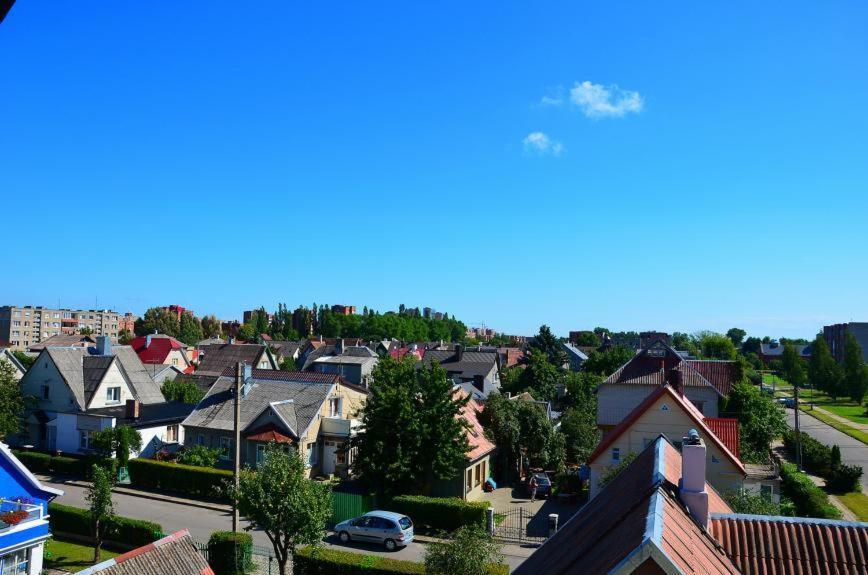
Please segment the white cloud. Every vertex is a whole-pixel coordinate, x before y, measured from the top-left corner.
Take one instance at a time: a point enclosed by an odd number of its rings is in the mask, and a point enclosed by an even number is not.
[[[636,91],[624,90],[615,85],[605,86],[586,81],[580,83],[576,83],[570,91],[570,102],[580,107],[585,116],[592,118],[622,117],[630,113],[639,113],[643,108],[644,103],[640,94]]]
[[[555,89],[551,89],[548,94],[542,97],[540,101],[540,105],[543,106],[560,107],[564,102],[564,91],[563,87],[558,87]]]
[[[542,132],[532,132],[523,139],[523,145],[525,152],[540,155],[549,155],[560,156],[564,149],[562,143],[557,141],[551,140],[549,136]]]

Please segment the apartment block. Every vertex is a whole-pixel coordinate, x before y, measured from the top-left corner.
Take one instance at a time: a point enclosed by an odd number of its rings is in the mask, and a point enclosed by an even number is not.
[[[120,332],[135,321],[135,316],[129,313],[123,314],[110,310],[80,310],[49,308],[41,306],[1,306],[0,311],[0,344],[9,346],[14,350],[24,350],[53,336],[63,334],[74,334],[85,328],[90,329],[94,336],[103,335],[116,338]]]
[[[862,350],[863,357],[868,363],[868,323],[864,322],[850,322],[824,326],[823,335],[832,355],[837,362],[842,362],[844,358],[844,343],[847,334],[852,334],[859,344]]]

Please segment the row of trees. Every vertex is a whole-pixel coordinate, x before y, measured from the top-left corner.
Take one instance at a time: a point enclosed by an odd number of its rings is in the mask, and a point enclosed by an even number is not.
[[[143,316],[137,319],[134,326],[135,334],[141,336],[157,333],[171,336],[188,345],[193,345],[204,338],[219,337],[221,333],[221,324],[215,316],[205,316],[201,320],[189,312],[184,312],[180,315],[164,307],[154,307],[147,310]]]
[[[811,347],[811,356],[808,361],[806,374],[812,385],[836,399],[845,395],[861,406],[868,391],[868,368],[865,364],[861,347],[853,335],[848,333],[845,338],[843,362],[839,364],[833,358],[822,334],[818,334]],[[804,384],[803,370],[794,367],[791,358],[788,368],[785,364],[784,377],[793,384]],[[787,353],[791,354],[789,345],[785,350],[785,361]]]

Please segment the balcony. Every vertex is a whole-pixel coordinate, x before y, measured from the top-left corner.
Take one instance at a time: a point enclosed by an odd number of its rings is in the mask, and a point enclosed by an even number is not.
[[[355,430],[359,427],[360,423],[357,419],[345,419],[337,417],[323,417],[320,432],[324,435],[343,437],[349,437],[355,434]]]
[[[33,522],[43,520],[43,506],[38,504],[26,503],[12,500],[0,499],[0,537],[10,531],[14,530]]]

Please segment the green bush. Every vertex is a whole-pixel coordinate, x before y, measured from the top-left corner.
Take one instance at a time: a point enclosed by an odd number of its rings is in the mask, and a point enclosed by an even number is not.
[[[298,551],[293,560],[293,571],[295,575],[392,575],[396,574],[419,575],[425,575],[424,564],[407,561],[397,560],[389,558],[323,548],[307,547]]]
[[[25,467],[32,472],[41,473],[48,473],[50,470],[50,466],[51,456],[45,453],[12,451],[14,454]]]
[[[208,543],[208,561],[216,575],[241,575],[252,570],[253,566],[252,557],[252,536],[248,533],[237,533],[226,531],[219,531],[212,533]]]
[[[390,504],[390,510],[409,516],[416,525],[423,525],[437,530],[452,531],[466,525],[484,525],[489,502],[468,502],[456,497],[448,498],[439,498],[420,496],[401,495],[394,498]]]
[[[795,511],[798,516],[826,519],[841,519],[841,514],[838,509],[831,505],[827,494],[820,488],[805,474],[798,472],[795,465],[787,463],[782,463],[780,472],[782,481],[781,485],[783,494],[795,504]]]
[[[78,476],[82,476],[86,475],[86,469],[89,469],[89,466],[85,467],[83,460],[75,458],[62,456],[56,456],[51,458],[51,471],[56,474],[61,475]]]
[[[232,480],[232,471],[203,467],[191,466],[145,459],[130,459],[128,467],[132,484],[137,487],[173,492],[191,496],[211,499],[218,498],[226,498],[225,486]]]
[[[202,467],[213,467],[217,464],[220,454],[219,449],[196,445],[197,446],[186,447],[178,454],[177,461],[178,464]]]
[[[162,527],[156,523],[120,516],[113,516],[106,529],[106,538],[135,548],[148,544],[162,537]],[[49,521],[52,531],[68,533],[85,537],[92,536],[90,516],[90,510],[53,503],[49,503]]]
[[[832,468],[833,453],[832,449],[803,432],[800,432],[802,452],[802,465],[804,469],[813,474],[823,477],[827,477],[831,474]],[[791,453],[795,453],[796,449],[796,433],[793,429],[784,434],[784,443],[786,447]]]
[[[830,490],[837,493],[845,493],[861,491],[860,480],[864,470],[858,466],[853,466],[839,463],[838,465],[834,466],[831,473],[827,479],[827,485]]]

